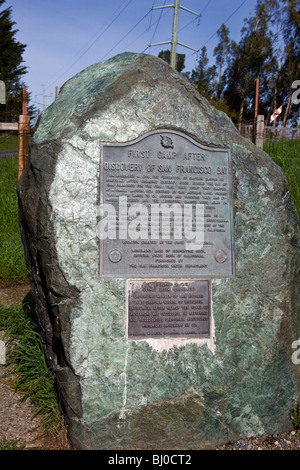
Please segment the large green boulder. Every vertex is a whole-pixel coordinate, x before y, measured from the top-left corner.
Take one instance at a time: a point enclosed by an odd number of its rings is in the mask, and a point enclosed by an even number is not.
[[[142,54],[124,53],[109,60],[92,65],[65,83],[54,103],[43,112],[32,139],[29,160],[18,186],[21,235],[43,341],[48,362],[56,371],[59,394],[72,444],[79,449],[190,449],[213,448],[227,440],[282,431],[291,426],[290,412],[300,398],[300,365],[292,361],[292,343],[300,338],[300,269],[299,222],[283,171],[268,156],[239,134],[228,117],[211,106],[185,78],[160,59]],[[127,285],[125,278],[104,278],[99,275],[98,211],[100,170],[99,142],[125,143],[157,129],[169,129],[183,133],[205,146],[230,149],[232,161],[233,227],[235,258],[235,277],[211,280],[212,312],[211,335],[209,339],[166,339],[161,342],[127,339],[126,310]]]

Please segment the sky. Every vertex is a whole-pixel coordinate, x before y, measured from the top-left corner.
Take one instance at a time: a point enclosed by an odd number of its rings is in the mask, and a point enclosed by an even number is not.
[[[31,103],[41,110],[54,100],[56,87],[60,88],[65,81],[90,65],[110,58],[125,51],[145,53],[157,56],[161,50],[170,48],[170,44],[149,47],[149,45],[171,40],[174,8],[152,9],[161,6],[174,4],[174,0],[23,0],[6,0],[2,8],[12,7],[12,20],[16,22],[14,29],[19,29],[14,38],[27,46],[23,58],[28,71],[23,79],[31,95]],[[200,17],[180,8],[178,24],[178,41],[196,50],[188,49],[180,45],[177,46],[177,53],[186,53],[185,72],[190,71],[196,67],[198,54],[196,51],[206,46],[210,65],[214,64],[213,52],[218,42],[217,31],[223,22],[230,30],[230,39],[239,41],[244,18],[249,17],[254,11],[257,0],[180,0],[181,6],[201,15]]]

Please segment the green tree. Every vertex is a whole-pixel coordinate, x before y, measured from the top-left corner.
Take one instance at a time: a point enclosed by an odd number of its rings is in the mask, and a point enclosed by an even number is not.
[[[207,50],[205,46],[203,46],[200,52],[198,63],[195,69],[192,70],[190,77],[191,82],[192,82],[199,92],[202,95],[208,99],[210,99],[214,96],[216,88],[216,84],[215,79],[217,75],[216,69],[215,65],[210,67],[208,66],[209,60],[207,56]]]
[[[294,81],[300,79],[300,17],[299,4],[298,0],[282,0],[281,14],[282,14],[281,22],[282,28],[281,27],[284,44],[283,58],[277,78],[276,84],[277,90],[277,100],[285,108],[283,116],[283,126],[285,126],[288,118],[293,109],[292,98],[293,90],[292,85]]]
[[[26,47],[24,44],[22,44],[16,40],[15,36],[18,30],[14,29],[15,22],[11,20],[12,12],[11,6],[0,11],[0,80],[4,80],[6,87],[6,105],[0,105],[0,121],[7,122],[17,121],[19,116],[22,112],[22,88],[24,84],[20,79],[26,74],[26,68],[23,64],[23,60],[22,56]],[[5,0],[0,0],[0,8],[5,2]]]
[[[222,90],[225,84],[224,77],[224,67],[228,60],[230,49],[229,29],[223,23],[219,29],[218,28],[217,34],[219,38],[219,44],[215,47],[214,51],[214,55],[216,58],[216,65],[218,68],[218,72],[219,76],[218,79],[217,98],[220,99],[221,97]]]
[[[185,67],[185,54],[178,54],[177,52],[176,57],[176,69],[178,72],[182,72],[182,71]],[[170,64],[171,60],[171,54],[170,50],[163,50],[159,52],[158,57],[160,58],[169,64]]]
[[[226,72],[227,86],[224,94],[228,104],[232,110],[238,112],[238,127],[240,131],[244,113],[248,121],[253,117],[254,84],[257,77],[259,79],[261,104],[265,98],[269,88],[270,80],[277,66],[277,62],[273,49],[274,36],[270,28],[271,20],[277,7],[277,0],[258,0],[254,15],[244,20],[245,24],[241,31],[241,39],[239,43],[232,42],[230,64]]]

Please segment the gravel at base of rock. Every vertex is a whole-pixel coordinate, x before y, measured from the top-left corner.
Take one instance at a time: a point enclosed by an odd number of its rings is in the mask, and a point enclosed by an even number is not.
[[[221,445],[215,450],[300,450],[300,432],[294,431],[264,436],[248,438],[249,439],[241,439],[235,442],[229,442],[223,445]]]
[[[7,384],[3,378],[5,372],[4,368],[0,368],[0,389],[1,393],[0,416],[0,441],[4,438],[8,441],[11,440],[15,440],[19,441],[19,444],[25,443],[27,449],[41,448],[44,444],[40,428],[41,426],[41,418],[37,416],[33,418],[34,412],[29,403],[25,402],[21,404],[17,402],[21,397],[14,393],[11,387],[11,385]]]

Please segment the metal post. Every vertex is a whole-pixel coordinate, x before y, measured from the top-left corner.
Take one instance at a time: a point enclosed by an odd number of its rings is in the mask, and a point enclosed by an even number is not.
[[[45,108],[45,85],[41,85],[43,86],[43,111]]]
[[[170,64],[173,69],[176,69],[176,54],[177,38],[178,22],[178,18],[179,0],[175,0],[174,6],[173,27],[172,33],[171,50],[171,57]]]
[[[172,41],[166,41],[149,45],[148,47],[159,45],[170,44],[171,42],[171,51],[170,64],[175,71],[176,67],[176,47],[178,43],[182,46],[195,51],[198,52],[198,50],[188,46],[182,43],[177,41],[178,19],[178,13],[180,8],[193,14],[199,17],[202,15],[198,14],[180,5],[179,0],[174,0],[174,4],[170,5],[155,7],[150,8],[153,10],[174,7],[173,25],[172,36]]]

